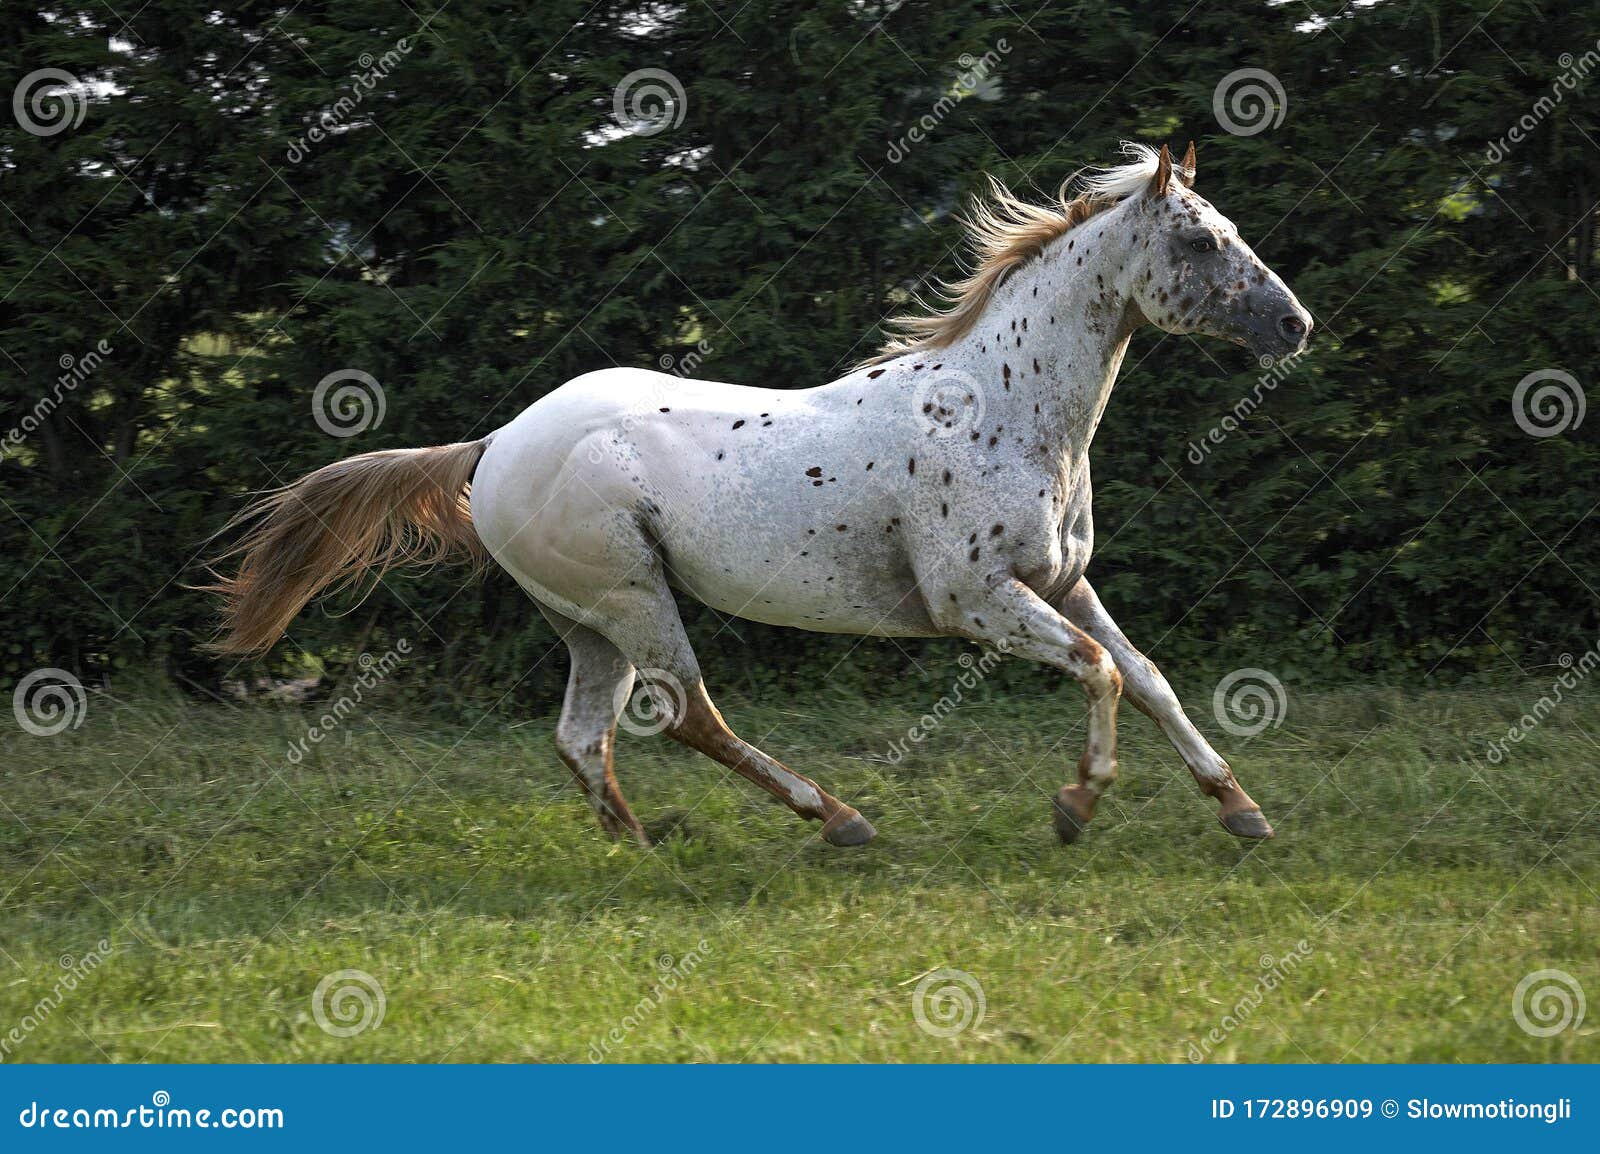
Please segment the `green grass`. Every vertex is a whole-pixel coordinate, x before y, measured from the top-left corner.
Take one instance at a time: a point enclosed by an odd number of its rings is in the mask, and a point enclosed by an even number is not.
[[[1498,767],[1464,763],[1549,688],[1539,681],[1493,693],[1291,692],[1283,727],[1218,744],[1278,829],[1277,841],[1249,846],[1226,836],[1173,753],[1143,716],[1123,710],[1120,784],[1077,847],[1057,844],[1047,804],[1081,752],[1083,707],[1076,691],[972,700],[895,766],[882,754],[946,688],[935,669],[925,703],[724,701],[735,728],[867,813],[881,834],[866,850],[836,850],[745,782],[663,739],[623,739],[618,777],[643,819],[686,813],[677,833],[651,852],[603,841],[549,745],[550,722],[490,715],[471,727],[419,723],[397,709],[354,715],[299,766],[284,757],[310,718],[298,709],[203,707],[168,697],[92,697],[83,728],[48,739],[9,730],[0,747],[0,1038],[53,988],[63,953],[80,959],[106,938],[112,953],[1,1061],[583,1061],[661,976],[660,961],[706,946],[697,966],[609,1048],[622,1061],[1182,1061],[1253,990],[1261,1003],[1209,1050],[1213,1061],[1600,1061],[1594,1020],[1544,1039],[1523,1032],[1512,1017],[1513,988],[1530,970],[1563,969],[1600,1000],[1600,772],[1600,700],[1583,686]],[[370,972],[385,993],[382,1024],[350,1038],[330,1036],[312,1018],[313,992],[322,976],[345,968]],[[912,1013],[919,977],[942,966],[973,974],[987,1003],[982,1020],[950,1038],[925,1034]],[[1264,991],[1262,959],[1288,956],[1303,939],[1310,953]],[[1206,692],[1188,695],[1198,719],[1210,706]]]

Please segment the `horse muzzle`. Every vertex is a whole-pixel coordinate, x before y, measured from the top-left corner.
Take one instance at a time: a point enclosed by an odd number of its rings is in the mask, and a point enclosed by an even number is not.
[[[1292,296],[1273,294],[1273,298],[1252,300],[1242,321],[1244,343],[1259,357],[1269,356],[1279,359],[1304,352],[1312,327],[1312,317]]]

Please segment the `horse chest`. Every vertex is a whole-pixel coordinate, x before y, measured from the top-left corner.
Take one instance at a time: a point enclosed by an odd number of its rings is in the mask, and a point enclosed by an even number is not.
[[[1093,536],[1090,493],[1086,484],[1067,493],[1063,501],[1052,501],[1048,509],[1031,520],[1037,528],[1031,540],[1020,532],[1013,543],[1012,571],[1032,589],[1048,600],[1069,589],[1083,576],[1092,554]]]

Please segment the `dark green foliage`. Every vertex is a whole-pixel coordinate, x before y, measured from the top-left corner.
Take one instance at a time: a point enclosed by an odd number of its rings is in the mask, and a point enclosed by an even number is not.
[[[1596,386],[1595,203],[1600,194],[1597,45],[1600,3],[1392,3],[1344,7],[1318,30],[1304,5],[1251,2],[1048,5],[1032,16],[1005,3],[653,4],[455,0],[434,14],[396,2],[206,7],[154,0],[124,26],[104,4],[7,10],[0,27],[7,85],[48,66],[96,83],[78,127],[38,137],[7,120],[0,142],[0,424],[12,429],[56,390],[61,400],[0,464],[7,673],[49,664],[92,674],[158,662],[192,686],[229,672],[196,650],[212,627],[196,558],[246,494],[352,452],[481,436],[574,374],[699,356],[696,376],[796,387],[827,381],[876,347],[879,321],[957,265],[961,234],[952,212],[989,171],[1043,198],[1078,166],[1113,159],[1120,138],[1200,142],[1200,186],[1317,316],[1314,349],[1198,464],[1190,451],[1263,375],[1239,349],[1147,331],[1137,336],[1096,445],[1099,550],[1090,574],[1129,633],[1173,669],[1271,663],[1282,676],[1465,676],[1589,648],[1596,638],[1593,421],[1537,439],[1512,420],[1512,389],[1532,370],[1562,369]],[[546,630],[507,579],[395,578],[349,618],[308,611],[273,662],[337,661],[405,635],[417,646],[406,673],[494,698],[549,699],[565,670]],[[906,667],[920,649],[784,632],[688,611],[718,681],[818,676],[860,689]],[[311,389],[331,371],[367,371],[384,385],[386,418],[357,437],[330,438],[311,420]],[[1227,134],[1212,111],[1218,82],[1239,68],[1267,69],[1288,97],[1283,122],[1254,136]],[[612,95],[626,74],[664,68],[685,88],[681,124],[651,136],[616,131]],[[988,53],[999,85],[950,99],[964,58]],[[81,359],[103,339],[112,350],[75,389],[55,390],[63,356]],[[1521,143],[1491,147],[1528,114],[1538,118]],[[384,71],[348,110],[353,73]],[[317,142],[307,132],[325,111],[339,128]],[[925,140],[896,145],[927,115]]]

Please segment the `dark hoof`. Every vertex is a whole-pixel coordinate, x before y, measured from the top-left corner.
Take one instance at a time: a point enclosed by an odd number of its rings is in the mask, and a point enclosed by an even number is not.
[[[1071,844],[1077,841],[1090,821],[1094,806],[1095,796],[1081,786],[1067,786],[1059,791],[1053,802],[1054,825],[1062,844]]]
[[[1242,809],[1227,813],[1219,814],[1219,819],[1224,827],[1230,834],[1243,839],[1265,840],[1274,837],[1274,831],[1259,809]]]
[[[871,841],[876,835],[876,830],[861,814],[852,808],[845,807],[823,824],[823,839],[834,846],[847,847],[863,845]]]

